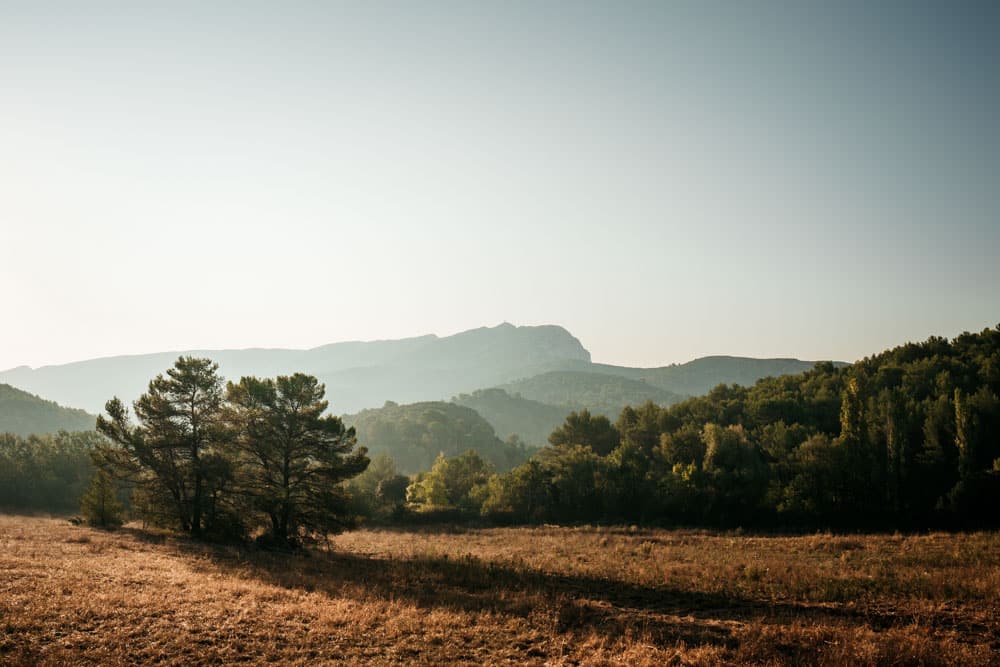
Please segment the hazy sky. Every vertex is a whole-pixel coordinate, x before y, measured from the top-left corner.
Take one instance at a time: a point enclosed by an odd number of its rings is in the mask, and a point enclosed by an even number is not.
[[[341,340],[444,334],[498,322],[563,324],[602,362],[652,366],[718,353],[851,360],[902,342],[997,325],[1000,318],[1000,12],[993,2],[736,3],[487,3],[9,2],[0,4],[0,369],[124,353],[215,347],[309,347]]]

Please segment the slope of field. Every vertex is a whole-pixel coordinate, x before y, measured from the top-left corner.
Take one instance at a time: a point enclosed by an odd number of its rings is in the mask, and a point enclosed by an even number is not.
[[[278,664],[718,664],[722,663],[986,665],[1000,660],[1000,538],[995,534],[839,537],[835,536],[762,537],[682,531],[555,527],[481,530],[359,531],[334,538],[331,550],[293,556],[206,545],[131,529],[107,533],[52,519],[0,517],[0,665],[157,663],[176,665],[271,662]]]

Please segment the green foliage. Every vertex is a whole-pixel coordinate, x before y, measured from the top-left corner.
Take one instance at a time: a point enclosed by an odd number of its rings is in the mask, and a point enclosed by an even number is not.
[[[269,521],[269,541],[276,545],[294,545],[307,535],[339,532],[348,523],[347,498],[340,483],[362,472],[369,464],[365,448],[353,451],[356,441],[353,429],[347,429],[340,418],[323,414],[329,405],[324,399],[325,389],[313,376],[295,374],[274,379],[242,378],[239,383],[229,383],[227,389],[227,419],[232,431],[233,460],[237,470],[236,481],[238,493],[249,501],[254,509],[266,515]]]
[[[637,444],[626,439],[606,457],[602,488],[606,516],[632,522],[647,520],[659,515],[656,481],[659,476],[659,460],[650,456]]]
[[[481,458],[475,450],[469,450],[457,456],[450,458],[440,455],[429,472],[419,474],[407,490],[407,500],[415,505],[431,508],[455,508],[474,515],[479,514],[486,492],[485,486],[493,471],[492,466]]]
[[[579,521],[590,520],[603,516],[604,503],[601,492],[604,481],[606,465],[603,459],[590,448],[582,445],[574,445],[543,450],[539,457],[547,474],[550,499],[549,516],[555,521]]]
[[[720,523],[737,525],[753,521],[766,492],[769,475],[768,467],[759,448],[750,442],[744,428],[739,425],[724,427],[710,423],[705,425],[702,437],[706,447],[702,468],[708,482],[711,505],[709,515]]]
[[[564,423],[550,434],[548,440],[551,445],[556,446],[582,445],[591,449],[594,453],[603,456],[611,452],[619,443],[619,433],[611,424],[607,417],[601,415],[593,416],[588,410],[584,409],[579,412],[571,412],[565,419]]]
[[[665,407],[651,402],[623,409],[616,424],[621,444],[611,450],[569,444],[590,444],[578,417],[554,434],[553,444],[527,463],[490,480],[483,513],[514,521],[644,521],[752,525],[870,527],[991,526],[1000,522],[995,511],[1000,495],[1000,327],[975,334],[966,333],[951,341],[936,337],[920,344],[909,343],[846,367],[824,362],[801,374],[760,379],[752,388],[721,384],[705,395]]]
[[[394,513],[398,513],[406,502],[407,492],[410,482],[409,476],[398,474],[381,480],[376,488],[375,497],[376,501],[385,507],[390,507]]]
[[[492,475],[488,481],[485,498],[481,510],[482,514],[497,519],[534,522],[542,520],[546,517],[550,507],[550,479],[544,466],[536,459],[532,459],[502,475]]]
[[[622,440],[636,446],[648,455],[660,441],[660,433],[664,430],[663,419],[667,413],[652,401],[648,401],[637,409],[627,406],[622,410],[616,424],[617,431],[621,436]]]
[[[223,392],[217,364],[209,360],[181,356],[170,370],[150,382],[148,391],[133,404],[137,421],[134,425],[125,407],[117,397],[107,403],[107,416],[98,417],[97,430],[107,438],[94,448],[94,460],[101,472],[132,487],[132,513],[149,523],[182,529],[194,535],[239,540],[264,523],[269,530],[269,543],[284,546],[297,544],[304,536],[334,532],[350,522],[343,481],[362,471],[369,464],[363,448],[353,452],[356,437],[337,417],[325,416],[324,388],[314,377],[300,374],[269,379],[246,377]]]
[[[362,411],[356,415],[345,417],[345,421],[356,430],[359,440],[364,442],[373,455],[385,453],[392,457],[402,473],[413,473],[429,469],[440,453],[450,458],[470,449],[499,470],[507,470],[528,458],[528,449],[516,442],[503,442],[497,437],[491,425],[471,408],[444,402],[426,402],[407,405],[388,403],[382,408]]]
[[[32,435],[24,437],[8,433],[0,433],[0,508],[23,510],[41,510],[53,512],[73,512],[79,507],[79,500],[94,472],[91,454],[102,438],[94,431],[74,432],[62,431],[53,435]]]
[[[845,450],[825,434],[815,434],[794,450],[790,467],[794,471],[788,483],[783,487],[777,507],[778,511],[800,517],[830,517],[842,506],[847,486],[847,468],[845,458]]]
[[[80,504],[81,511],[85,519],[92,525],[102,527],[111,527],[120,526],[123,521],[123,506],[118,500],[116,487],[113,479],[104,470],[97,470],[94,475],[88,489],[81,499]]]
[[[406,489],[410,482],[409,477],[399,474],[394,460],[387,453],[383,452],[372,457],[368,467],[362,472],[348,481],[346,487],[351,503],[351,511],[358,516],[375,517],[383,517],[400,509],[406,503]],[[397,487],[402,486],[402,491]]]
[[[232,470],[226,461],[223,450],[228,440],[227,426],[224,420],[222,381],[218,373],[218,365],[209,360],[183,356],[163,375],[159,375],[150,382],[148,391],[133,404],[138,425],[132,424],[126,408],[119,399],[114,398],[106,404],[107,417],[98,416],[96,429],[109,440],[96,448],[95,463],[116,479],[126,480],[144,490],[139,493],[144,501],[136,506],[151,510],[143,519],[177,527],[194,535],[200,535],[207,529],[211,532],[230,532],[229,520],[235,513],[221,502],[230,496],[228,492],[232,482]]]

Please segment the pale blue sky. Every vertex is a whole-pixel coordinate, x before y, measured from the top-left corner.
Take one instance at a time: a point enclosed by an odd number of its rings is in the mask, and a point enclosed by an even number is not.
[[[988,3],[494,3],[272,3],[0,2],[0,367],[49,364],[112,354],[213,347],[309,347],[335,341],[449,333],[498,322],[562,324],[581,339],[597,361],[652,367],[714,353],[852,360],[898,343],[997,325],[1000,314],[1000,13]]]

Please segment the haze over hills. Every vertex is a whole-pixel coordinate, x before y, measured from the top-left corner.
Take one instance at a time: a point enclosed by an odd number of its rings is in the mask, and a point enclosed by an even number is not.
[[[12,433],[23,436],[31,434],[54,433],[63,430],[69,431],[92,430],[95,426],[95,416],[82,410],[63,407],[54,402],[46,400],[6,384],[0,384],[0,433]]]
[[[811,368],[813,362],[785,359],[766,360],[729,357],[709,357],[674,366],[646,369],[591,363],[591,355],[573,335],[560,326],[516,326],[506,323],[493,327],[483,327],[444,337],[429,335],[397,340],[335,343],[307,350],[276,349],[196,350],[103,358],[33,369],[24,366],[0,372],[0,381],[67,405],[98,413],[113,395],[129,403],[141,394],[155,375],[164,372],[180,354],[209,357],[219,363],[222,375],[233,380],[245,375],[270,376],[300,372],[314,374],[326,385],[332,412],[343,414],[381,406],[387,401],[401,403],[440,400],[486,388],[501,387],[535,401],[567,410],[588,407],[612,414],[626,403],[671,403],[685,396],[703,393],[719,383],[751,384],[761,377],[798,372]],[[507,429],[494,425],[501,434]]]
[[[516,327],[507,323],[491,328],[478,328],[446,337],[431,335],[388,341],[335,343],[307,350],[271,349],[222,350],[193,350],[102,358],[35,369],[22,366],[0,373],[0,380],[65,404],[99,413],[113,395],[130,402],[144,392],[151,378],[171,366],[179,355],[204,356],[219,362],[221,375],[233,380],[245,375],[269,376],[302,372],[315,375],[326,384],[332,411],[343,414],[381,405],[388,399],[399,403],[447,398],[453,394],[499,384],[536,374],[541,369],[573,362],[590,363],[590,353],[561,326]]]
[[[380,408],[366,409],[354,415],[345,416],[345,423],[356,429],[358,441],[368,448],[370,455],[375,456],[383,452],[390,455],[401,472],[410,474],[431,469],[439,453],[451,458],[471,448],[499,471],[506,471],[527,459],[529,452],[525,447],[500,441],[491,423],[475,410],[458,404],[439,401],[429,401],[403,405],[390,402]]]
[[[492,425],[498,437],[504,440],[515,434],[530,446],[538,447],[546,445],[548,437],[565,420],[567,413],[577,408],[568,408],[562,405],[552,405],[529,399],[519,395],[513,395],[500,388],[488,388],[458,395],[452,399],[453,403],[473,409]]]
[[[594,413],[603,414],[614,420],[625,405],[637,405],[650,401],[663,405],[672,404],[683,400],[686,396],[654,385],[644,380],[631,378],[624,374],[631,369],[624,369],[622,374],[599,373],[580,371],[551,371],[503,385],[502,389],[513,395],[551,405],[565,407],[566,411],[586,408]]]

